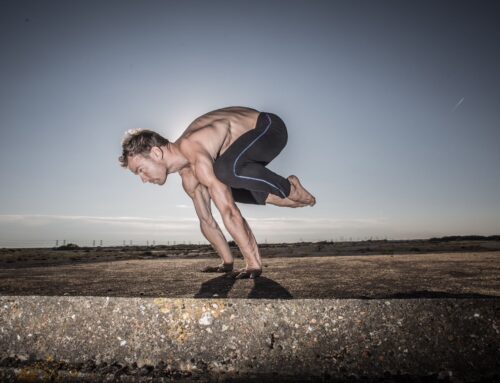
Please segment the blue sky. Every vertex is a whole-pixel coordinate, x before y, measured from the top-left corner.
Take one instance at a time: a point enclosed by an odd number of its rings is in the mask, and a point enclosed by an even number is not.
[[[57,238],[86,245],[97,239],[105,243],[187,241],[204,242],[191,201],[182,189],[179,175],[171,175],[164,186],[145,184],[118,165],[121,138],[127,129],[141,127],[153,129],[174,141],[197,116],[220,107],[242,105],[278,114],[288,126],[289,144],[268,167],[282,175],[296,174],[317,199],[317,206],[298,209],[238,204],[259,242],[267,242],[373,237],[398,239],[467,234],[500,234],[500,53],[498,49],[500,5],[496,2],[423,1],[414,3],[391,1],[289,1],[286,7],[279,1],[180,1],[2,1],[0,16],[0,168],[0,246],[52,246]]]

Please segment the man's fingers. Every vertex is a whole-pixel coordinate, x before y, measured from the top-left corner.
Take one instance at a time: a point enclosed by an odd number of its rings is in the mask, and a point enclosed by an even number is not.
[[[240,269],[233,271],[226,274],[227,277],[237,279],[242,279],[249,278],[253,279],[261,275],[262,271],[260,270],[253,270]]]
[[[244,269],[238,269],[227,273],[226,276],[230,278],[238,278],[238,277],[241,273],[245,271]]]
[[[245,270],[236,276],[236,279],[240,279],[247,278],[254,279],[260,276],[261,275],[261,271],[259,270]]]
[[[244,272],[241,272],[237,275],[236,275],[235,279],[239,279],[248,278],[248,273],[246,271],[242,271]]]
[[[250,278],[254,279],[255,278],[259,277],[262,273],[262,270],[260,269],[251,269],[253,270],[249,270],[250,274]]]

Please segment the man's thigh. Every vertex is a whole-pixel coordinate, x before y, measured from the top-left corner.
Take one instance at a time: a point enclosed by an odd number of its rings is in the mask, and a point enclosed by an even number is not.
[[[286,127],[281,119],[273,113],[261,112],[257,120],[256,127],[240,136],[218,159],[226,163],[231,164],[241,165],[247,162],[255,162],[266,165],[274,159],[283,149],[286,145],[288,136]]]

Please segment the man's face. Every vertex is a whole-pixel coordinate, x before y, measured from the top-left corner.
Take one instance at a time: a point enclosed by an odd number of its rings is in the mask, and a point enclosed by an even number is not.
[[[162,185],[166,182],[167,174],[167,170],[165,164],[163,164],[155,154],[151,153],[150,154],[149,158],[139,154],[128,158],[128,169],[138,176],[144,184],[145,182],[152,183]]]

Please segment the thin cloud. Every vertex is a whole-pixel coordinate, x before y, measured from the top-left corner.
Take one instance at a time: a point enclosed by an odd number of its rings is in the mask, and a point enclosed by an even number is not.
[[[464,100],[464,96],[455,106],[453,110],[454,111],[459,107]]]
[[[185,209],[185,208],[190,209],[194,208],[194,206],[193,205],[177,204],[179,205],[175,205],[175,207]]]
[[[0,215],[0,223],[7,224],[13,224],[29,226],[37,226],[47,224],[60,223],[103,224],[113,226],[139,227],[143,229],[148,227],[161,228],[179,228],[184,226],[195,227],[199,221],[197,217],[188,218],[150,217],[141,217],[119,216],[115,217],[105,216],[99,216],[41,215],[34,214],[30,215]],[[387,218],[352,218],[344,219],[310,218],[266,217],[262,218],[247,217],[246,219],[253,229],[280,230],[294,228],[305,230],[316,229],[359,227],[363,227],[378,226],[386,224]]]

